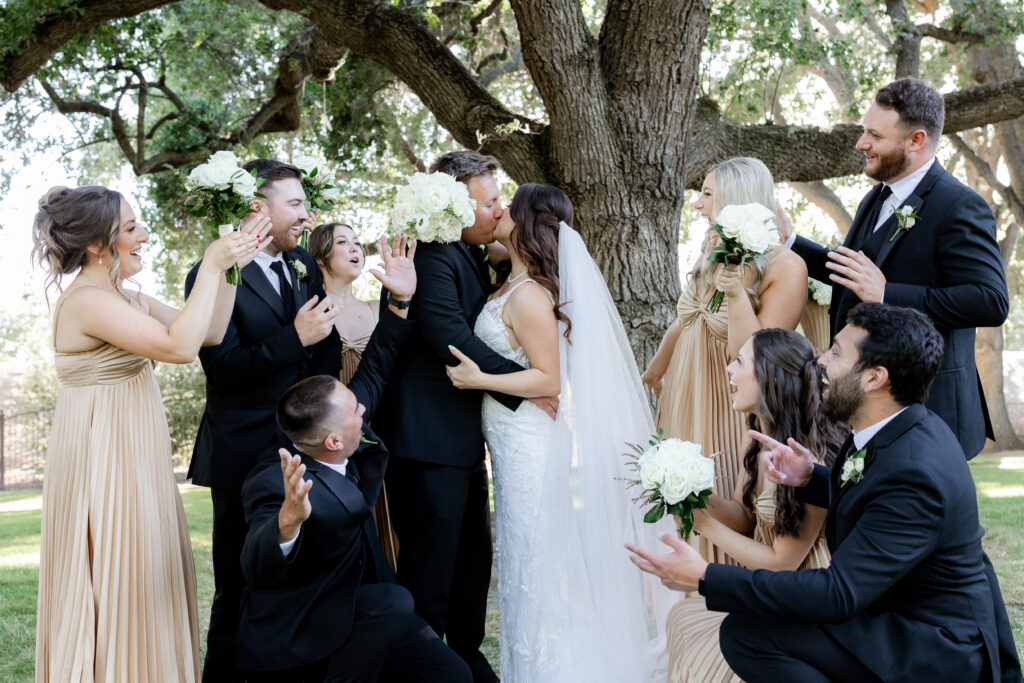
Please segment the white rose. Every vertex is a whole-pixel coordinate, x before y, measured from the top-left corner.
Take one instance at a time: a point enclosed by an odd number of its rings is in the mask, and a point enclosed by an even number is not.
[[[208,168],[206,172],[211,187],[223,188],[231,184],[234,175],[240,170],[235,157],[233,153],[227,152],[217,152],[210,160],[207,164]]]
[[[701,456],[690,458],[680,464],[680,468],[691,488],[691,492],[698,493],[706,489],[711,489],[714,484],[715,471],[713,459]]]
[[[666,474],[665,478],[659,490],[667,505],[673,505],[686,499],[693,491],[693,486],[686,472],[670,470]]]
[[[848,460],[844,462],[843,469],[843,478],[849,478],[852,474],[855,468],[855,464],[853,460]]]
[[[725,236],[731,239],[736,239],[744,222],[744,213],[742,209],[742,205],[729,205],[722,208],[714,219],[715,223],[722,227],[722,231]]]
[[[330,186],[321,190],[321,197],[326,200],[332,202],[337,199],[340,195],[340,189],[336,186]]]
[[[859,457],[854,460],[854,469],[858,471],[863,471],[864,467],[864,457]]]
[[[188,184],[194,186],[211,187],[215,186],[211,179],[209,172],[211,167],[207,164],[201,164],[195,167],[190,173],[187,180]]]
[[[742,226],[738,235],[738,240],[743,246],[747,250],[763,254],[776,240],[773,233],[772,226],[766,223],[760,223],[755,221],[751,221]]]
[[[641,484],[645,490],[658,488],[663,483],[666,474],[665,461],[660,455],[657,448],[652,448],[644,453],[638,460],[639,471],[641,479]]]
[[[316,169],[321,169],[321,164],[317,158],[309,155],[301,154],[293,156],[293,165],[300,169],[303,173],[307,175]]]
[[[250,173],[243,170],[237,170],[232,180],[232,187],[237,194],[246,199],[253,198],[257,190],[257,181]]]

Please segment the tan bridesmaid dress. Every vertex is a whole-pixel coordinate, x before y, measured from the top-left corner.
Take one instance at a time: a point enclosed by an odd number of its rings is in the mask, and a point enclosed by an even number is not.
[[[195,571],[185,515],[172,469],[171,444],[159,388],[153,374],[151,361],[106,343],[96,349],[72,353],[54,352],[60,386],[45,463],[42,511],[36,654],[36,681],[199,681],[199,645]],[[54,325],[55,336],[63,297],[56,306]]]
[[[675,604],[668,614],[666,626],[667,644],[669,661],[667,683],[723,683],[740,681],[727,664],[721,652],[718,639],[720,626],[725,617],[725,613],[708,611],[703,597],[695,594]],[[753,539],[766,545],[772,545],[776,536],[775,529],[775,488],[770,483],[755,500],[756,520]],[[830,561],[823,525],[818,540],[813,546],[799,569],[826,568]]]
[[[729,394],[729,378],[726,368],[729,362],[728,347],[728,299],[723,300],[720,309],[714,315],[705,309],[711,296],[697,297],[690,282],[677,303],[677,312],[681,330],[665,374],[656,417],[656,427],[662,429],[665,438],[674,437],[701,444],[706,455],[717,453],[715,492],[724,498],[731,498],[742,466],[742,456],[746,443],[746,414],[734,411]],[[695,535],[690,540],[708,562],[733,562],[705,539]]]

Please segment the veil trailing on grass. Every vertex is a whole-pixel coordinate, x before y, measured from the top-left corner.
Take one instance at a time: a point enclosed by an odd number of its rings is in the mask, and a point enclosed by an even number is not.
[[[655,431],[650,408],[626,333],[601,273],[578,233],[563,222],[559,232],[559,289],[563,310],[572,322],[571,341],[560,335],[561,400],[559,418],[552,446],[549,470],[538,518],[547,548],[540,551],[540,557],[556,557],[561,566],[551,568],[549,590],[553,613],[567,615],[560,631],[569,635],[565,647],[582,680],[647,681],[664,649],[664,620],[670,605],[681,596],[632,565],[622,544],[631,542],[656,548],[659,533],[676,533],[670,519],[658,525],[644,525],[642,508],[631,501],[637,490],[627,488],[623,477],[635,475],[626,469],[627,442],[644,444]]]

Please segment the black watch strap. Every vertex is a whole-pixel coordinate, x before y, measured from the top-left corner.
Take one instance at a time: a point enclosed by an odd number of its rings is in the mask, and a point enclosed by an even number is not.
[[[390,290],[387,295],[387,299],[388,305],[393,306],[400,310],[408,309],[411,305],[411,299],[405,300],[398,300],[393,297]]]
[[[697,591],[699,595],[704,596],[706,595],[705,590],[705,583],[706,571],[699,579],[698,584]]]

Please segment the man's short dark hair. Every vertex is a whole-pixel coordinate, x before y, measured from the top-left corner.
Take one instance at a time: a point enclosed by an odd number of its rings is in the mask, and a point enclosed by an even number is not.
[[[497,160],[493,157],[466,150],[461,150],[447,153],[436,159],[429,168],[429,172],[441,172],[454,176],[459,182],[466,182],[475,177],[494,174],[499,167]]]
[[[276,413],[277,423],[286,436],[294,443],[312,445],[322,440],[328,430],[326,424],[330,419],[335,408],[331,398],[336,387],[339,383],[337,379],[328,375],[317,375],[296,383],[285,392],[279,401]]]
[[[922,80],[914,78],[902,78],[888,84],[876,93],[875,101],[880,107],[898,112],[900,122],[909,132],[919,128],[926,131],[932,150],[936,146],[944,126],[944,102],[941,95],[930,85]]]
[[[881,303],[865,302],[854,307],[847,316],[847,323],[863,329],[868,333],[859,346],[858,371],[880,366],[887,368],[892,397],[902,406],[926,402],[929,388],[942,362],[945,343],[928,316],[914,309]]]
[[[302,174],[301,170],[295,166],[290,164],[270,159],[258,158],[248,162],[243,165],[244,171],[251,172],[254,167],[257,171],[257,177],[262,180],[257,189],[261,192],[273,182],[279,180],[290,178],[301,180]]]

